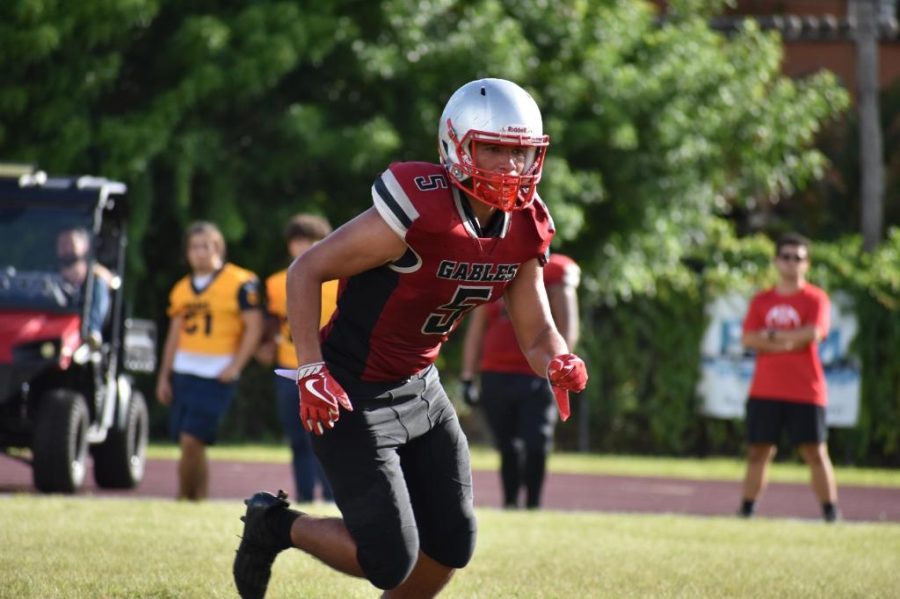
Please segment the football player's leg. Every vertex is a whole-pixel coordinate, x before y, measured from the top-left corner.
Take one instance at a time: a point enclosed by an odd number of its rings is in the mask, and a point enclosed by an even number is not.
[[[500,454],[500,477],[502,486],[504,507],[513,508],[517,506],[522,479],[522,448],[517,437],[518,408],[519,402],[512,384],[513,375],[502,373],[483,372],[481,377],[482,391],[482,403],[495,446]]]
[[[430,432],[411,442],[402,450],[402,461],[418,525],[422,552],[429,558],[420,561],[407,581],[397,589],[397,596],[433,596],[448,582],[454,570],[466,566],[473,555],[476,536],[476,522],[474,513],[471,472],[467,441],[449,401],[441,389],[439,397],[430,397],[430,418],[435,423]],[[442,468],[436,468],[434,464],[443,464]]]
[[[383,595],[383,599],[424,599],[435,597],[451,579],[456,569],[447,567],[431,558],[420,550],[414,569],[403,583],[393,589],[387,590]]]
[[[405,430],[395,410],[389,405],[380,408],[350,412],[341,415],[340,424],[326,434],[312,439],[315,452],[331,484],[335,502],[343,517],[344,534],[335,528],[323,530],[305,529],[315,523],[297,522],[292,533],[295,545],[334,567],[349,574],[361,574],[379,589],[392,589],[404,581],[412,570],[419,552],[419,535],[396,446],[399,441],[405,439]]]
[[[540,507],[543,484],[545,477],[547,459],[553,445],[554,429],[558,413],[550,386],[546,379],[530,376],[529,387],[523,399],[523,407],[521,435],[523,439],[525,452],[524,469],[524,480],[526,491],[526,507],[533,509]]]

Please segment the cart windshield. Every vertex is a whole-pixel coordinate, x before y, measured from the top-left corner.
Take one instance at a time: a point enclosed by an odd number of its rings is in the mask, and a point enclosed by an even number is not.
[[[63,210],[57,206],[23,205],[0,201],[0,309],[52,310],[58,312],[78,312],[83,283],[92,259],[91,214],[87,212]]]

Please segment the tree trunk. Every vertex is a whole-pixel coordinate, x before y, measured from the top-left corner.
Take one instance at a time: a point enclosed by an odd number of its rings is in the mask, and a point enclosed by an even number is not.
[[[860,127],[861,223],[864,248],[868,251],[873,250],[882,239],[883,221],[883,199],[884,187],[882,137],[880,126],[878,76],[878,9],[877,0],[855,0],[855,7],[858,26],[857,33],[857,64],[858,104]]]

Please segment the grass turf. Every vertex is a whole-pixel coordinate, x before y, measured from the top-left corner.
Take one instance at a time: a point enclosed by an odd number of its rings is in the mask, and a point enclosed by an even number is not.
[[[665,597],[719,598],[724,597],[894,597],[900,582],[896,559],[900,552],[900,524],[830,524],[804,521],[667,516],[478,510],[479,539],[473,562],[456,576],[442,596],[450,598]],[[198,598],[235,597],[229,570],[241,527],[239,501],[192,503],[151,500],[70,498],[20,495],[0,498],[0,598]],[[365,581],[342,576],[297,551],[289,551],[277,560],[268,598],[295,597],[349,598],[378,596],[378,592]],[[333,508],[316,506],[316,512],[333,513]]]

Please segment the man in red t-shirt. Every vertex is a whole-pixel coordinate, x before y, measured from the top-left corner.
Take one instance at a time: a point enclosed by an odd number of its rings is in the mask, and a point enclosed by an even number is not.
[[[774,456],[782,430],[787,429],[791,442],[798,446],[799,452],[811,470],[813,488],[822,506],[824,520],[831,522],[838,519],[836,483],[826,444],[825,408],[827,401],[825,379],[818,353],[818,343],[827,335],[830,324],[830,303],[826,292],[805,280],[809,265],[809,240],[797,234],[787,234],[778,239],[774,263],[780,279],[773,288],[759,293],[753,298],[743,325],[742,344],[757,353],[756,365],[747,403],[748,464],[743,486],[743,500],[739,515],[750,518],[754,513],[755,501],[765,486],[767,465]]]
[[[537,375],[523,354],[502,300],[497,302],[480,306],[472,312],[465,336],[461,377],[463,398],[469,406],[482,403],[495,445],[501,456],[500,474],[503,491],[503,507],[518,508],[520,489],[525,488],[525,506],[530,509],[539,509],[548,455],[552,448],[557,409],[554,403],[554,395],[546,378]],[[575,346],[578,336],[578,305],[576,292],[580,279],[580,269],[572,259],[561,254],[552,254],[543,269],[543,280],[554,322],[570,348]],[[481,371],[479,392],[472,379],[477,371]],[[565,420],[569,413],[565,411],[560,414]]]

